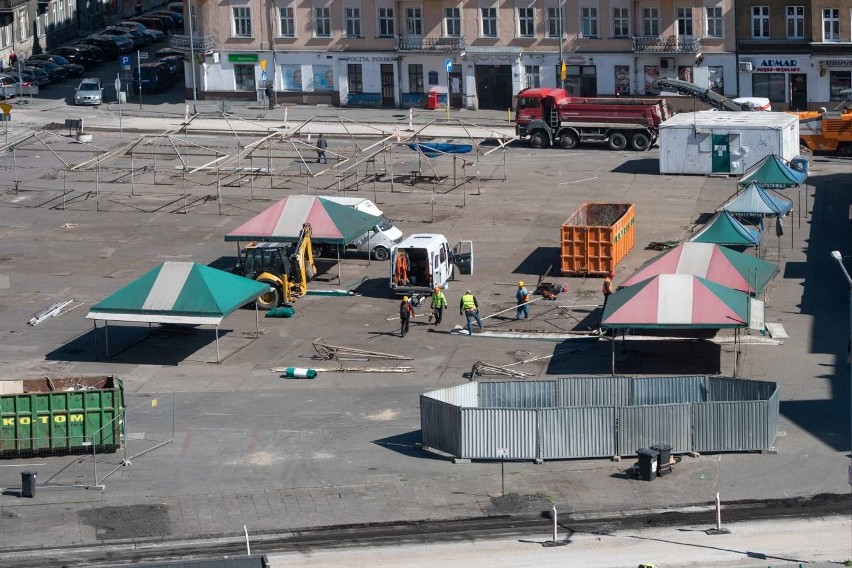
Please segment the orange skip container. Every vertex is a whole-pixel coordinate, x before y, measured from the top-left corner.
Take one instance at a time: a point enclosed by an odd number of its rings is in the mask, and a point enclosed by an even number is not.
[[[611,270],[629,253],[635,243],[634,224],[635,204],[585,203],[561,225],[561,271],[564,276],[604,276]]]

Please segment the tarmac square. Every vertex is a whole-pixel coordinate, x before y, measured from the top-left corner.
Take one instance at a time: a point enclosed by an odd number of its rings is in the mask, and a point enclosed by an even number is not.
[[[397,302],[388,291],[388,264],[351,254],[343,259],[339,282],[335,265],[324,259],[314,289],[332,289],[367,278],[351,297],[309,296],[297,300],[294,319],[260,319],[261,334],[254,339],[255,311],[243,308],[226,319],[221,328],[222,364],[215,364],[214,330],[199,329],[189,333],[127,325],[110,325],[110,358],[104,358],[104,338],[85,317],[89,307],[165,260],[195,261],[223,268],[235,264],[236,246],[223,240],[224,234],[281,198],[294,194],[337,195],[338,177],[233,179],[217,189],[216,177],[202,173],[183,178],[173,154],[135,164],[131,187],[127,160],[64,174],[53,152],[36,146],[18,152],[14,171],[6,158],[0,171],[0,357],[4,379],[114,374],[125,381],[129,466],[121,467],[124,449],[115,454],[5,460],[0,463],[0,550],[241,534],[245,524],[254,533],[369,522],[456,519],[502,513],[500,464],[459,464],[419,449],[419,395],[426,390],[460,384],[477,360],[501,366],[532,357],[554,356],[516,367],[543,380],[574,374],[610,374],[610,349],[606,341],[575,347],[545,341],[453,336],[449,330],[463,322],[455,308],[465,288],[475,292],[485,316],[513,306],[517,280],[533,284],[553,265],[547,280],[568,286],[555,302],[532,303],[530,321],[516,322],[512,309],[486,321],[488,330],[568,333],[596,329],[601,312],[595,308],[561,309],[600,304],[601,279],[559,276],[559,227],[584,201],[636,204],[636,246],[618,267],[616,283],[658,253],[644,248],[651,241],[683,240],[737,188],[735,178],[658,175],[656,148],[646,153],[614,152],[596,146],[573,151],[533,150],[521,144],[506,153],[506,180],[502,182],[502,156],[482,161],[488,181],[455,188],[365,182],[345,195],[372,198],[405,233],[443,233],[451,241],[474,240],[476,272],[451,283],[447,295],[450,307],[441,326],[430,325],[421,306],[406,338],[398,337]],[[739,376],[779,382],[783,403],[776,452],[685,456],[673,474],[650,484],[628,480],[622,475],[633,459],[505,463],[506,492],[552,500],[561,510],[582,513],[677,507],[711,502],[718,491],[724,500],[768,499],[848,492],[849,435],[848,288],[829,251],[849,252],[849,160],[819,156],[813,160],[807,189],[786,191],[797,207],[780,240],[769,232],[764,258],[781,263],[781,272],[765,292],[767,321],[781,323],[790,336],[782,345],[744,344]],[[618,374],[732,374],[734,354],[730,344],[629,341],[618,352]],[[360,361],[314,361],[312,341],[320,337],[329,344],[411,356],[412,373],[320,373],[316,379],[286,379],[270,368],[364,366]],[[25,322],[51,303],[73,298],[79,308],[30,328]],[[40,484],[36,499],[20,499],[20,470],[37,469]],[[108,150],[120,144],[117,134],[100,132],[93,143]],[[105,491],[71,487],[91,484],[95,475]],[[416,166],[400,163],[402,175]],[[203,154],[187,159],[201,166]],[[389,366],[376,359],[366,365]]]

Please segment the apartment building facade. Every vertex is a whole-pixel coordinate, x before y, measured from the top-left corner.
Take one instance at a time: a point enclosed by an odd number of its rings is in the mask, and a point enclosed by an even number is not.
[[[779,1],[750,0],[737,2],[737,27],[739,83],[741,95],[769,97],[775,108],[801,110],[823,106],[832,107],[839,101],[851,98],[842,90],[852,88],[852,0]]]
[[[427,92],[435,89],[455,107],[509,109],[514,96],[524,87],[555,86],[561,83],[561,61],[565,61],[565,88],[576,96],[639,95],[656,93],[653,83],[660,76],[677,76],[705,84],[728,95],[735,95],[737,73],[732,2],[712,0],[677,2],[669,0],[255,0],[192,0],[193,35],[175,38],[175,46],[196,51],[196,88],[199,98],[251,98],[271,82],[280,101],[359,106],[409,107],[422,104]]]

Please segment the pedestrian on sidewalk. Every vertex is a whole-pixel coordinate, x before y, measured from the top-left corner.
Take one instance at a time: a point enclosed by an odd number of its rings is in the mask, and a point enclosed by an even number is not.
[[[481,332],[484,328],[479,313],[478,303],[475,297],[470,290],[467,290],[460,300],[460,315],[463,314],[466,318],[466,325],[470,336],[473,336],[472,324],[472,320],[476,320]]]
[[[317,163],[320,163],[321,159],[326,165],[328,163],[326,154],[326,150],[328,145],[326,140],[323,134],[319,134],[316,144],[317,150]]]
[[[435,320],[434,324],[439,325],[442,321],[443,310],[447,307],[447,301],[445,296],[439,286],[435,286],[431,299],[431,303],[432,313]]]
[[[409,330],[410,317],[414,316],[414,311],[409,301],[409,297],[404,295],[399,307],[400,311],[400,322],[401,320],[400,336],[404,337]]]
[[[528,307],[526,304],[529,300],[529,293],[523,281],[518,281],[518,289],[516,293],[516,298],[518,306],[516,310],[515,320],[519,320],[522,312],[524,315],[524,319],[528,319],[529,315]]]
[[[601,325],[599,325],[598,332],[602,334],[602,323],[606,306],[610,296],[614,291],[614,287],[613,280],[615,276],[615,272],[612,270],[610,270],[607,275],[602,285],[602,292],[604,299],[601,315]]]
[[[275,94],[275,90],[270,82],[265,89],[265,93],[268,103],[268,109],[273,110],[275,106],[275,99],[274,101]]]

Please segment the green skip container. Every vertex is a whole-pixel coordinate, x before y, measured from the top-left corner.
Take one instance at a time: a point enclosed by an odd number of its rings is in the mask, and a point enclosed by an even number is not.
[[[27,380],[0,381],[0,458],[14,458],[38,455],[91,452],[93,444],[98,452],[116,451],[123,443],[122,434],[124,401],[122,381],[112,376],[95,377],[47,378]]]

